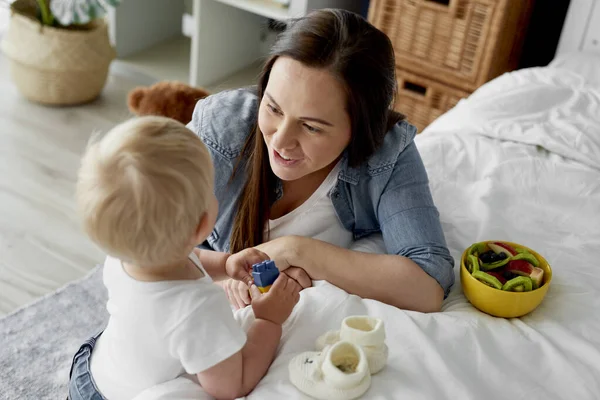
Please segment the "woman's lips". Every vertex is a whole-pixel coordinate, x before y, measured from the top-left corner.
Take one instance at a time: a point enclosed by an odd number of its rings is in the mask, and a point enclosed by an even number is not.
[[[287,159],[283,158],[280,153],[275,150],[273,150],[274,156],[274,160],[275,160],[277,164],[287,167],[293,166],[299,163],[303,159]]]

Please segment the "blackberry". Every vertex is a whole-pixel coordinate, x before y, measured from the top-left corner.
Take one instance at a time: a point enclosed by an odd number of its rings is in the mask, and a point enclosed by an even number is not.
[[[495,259],[496,254],[491,250],[485,252],[480,255],[480,259],[482,263],[486,263],[487,264],[491,263],[496,260]]]

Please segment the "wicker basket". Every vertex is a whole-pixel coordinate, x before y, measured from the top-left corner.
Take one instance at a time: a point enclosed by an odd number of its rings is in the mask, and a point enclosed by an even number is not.
[[[403,69],[427,76],[467,91],[473,91],[484,83],[506,71],[516,68],[522,45],[520,39],[531,12],[531,0],[370,0],[369,21],[389,36],[394,46],[397,66]]]
[[[2,49],[11,61],[11,75],[20,92],[28,99],[35,102],[51,105],[71,105],[89,102],[97,97],[105,85],[110,64],[115,57],[115,51],[110,43],[106,23],[102,20],[96,21],[87,30],[69,30],[43,26],[34,18],[17,12],[13,12],[8,30],[2,43]]]
[[[419,133],[434,120],[447,111],[452,108],[463,98],[467,97],[469,93],[408,72],[397,68],[398,92],[395,107],[396,110],[406,115],[409,122],[417,127]]]

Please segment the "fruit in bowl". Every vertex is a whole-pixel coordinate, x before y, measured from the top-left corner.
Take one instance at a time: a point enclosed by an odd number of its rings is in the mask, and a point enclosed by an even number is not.
[[[460,273],[462,286],[466,297],[476,308],[493,316],[509,318],[522,316],[534,310],[542,301],[546,294],[552,278],[552,271],[546,260],[536,252],[524,246],[515,243],[503,241],[486,241],[476,243],[466,249],[462,256]]]
[[[473,277],[485,284],[499,290],[522,292],[538,289],[543,283],[544,270],[539,267],[539,260],[526,249],[519,247],[514,247],[501,242],[474,243],[468,250],[467,257],[467,268]]]

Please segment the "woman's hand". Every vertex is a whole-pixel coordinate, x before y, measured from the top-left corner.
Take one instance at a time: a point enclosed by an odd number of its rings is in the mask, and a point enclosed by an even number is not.
[[[267,254],[270,259],[274,261],[277,267],[280,271],[284,271],[293,266],[297,266],[302,268],[302,265],[298,265],[294,264],[294,259],[300,250],[300,246],[304,239],[307,239],[300,236],[291,236],[283,236],[278,238],[261,244],[255,247],[257,249]]]
[[[285,274],[298,283],[302,290],[312,286],[312,280],[305,270],[301,268],[297,267],[290,267],[281,273]]]
[[[267,254],[270,259],[274,261],[278,269],[293,279],[304,289],[312,286],[312,280],[310,276],[303,267],[302,265],[297,265],[293,262],[299,258],[297,256],[300,251],[300,245],[305,244],[306,238],[299,236],[289,235],[291,236],[284,236],[256,246],[255,248]]]

